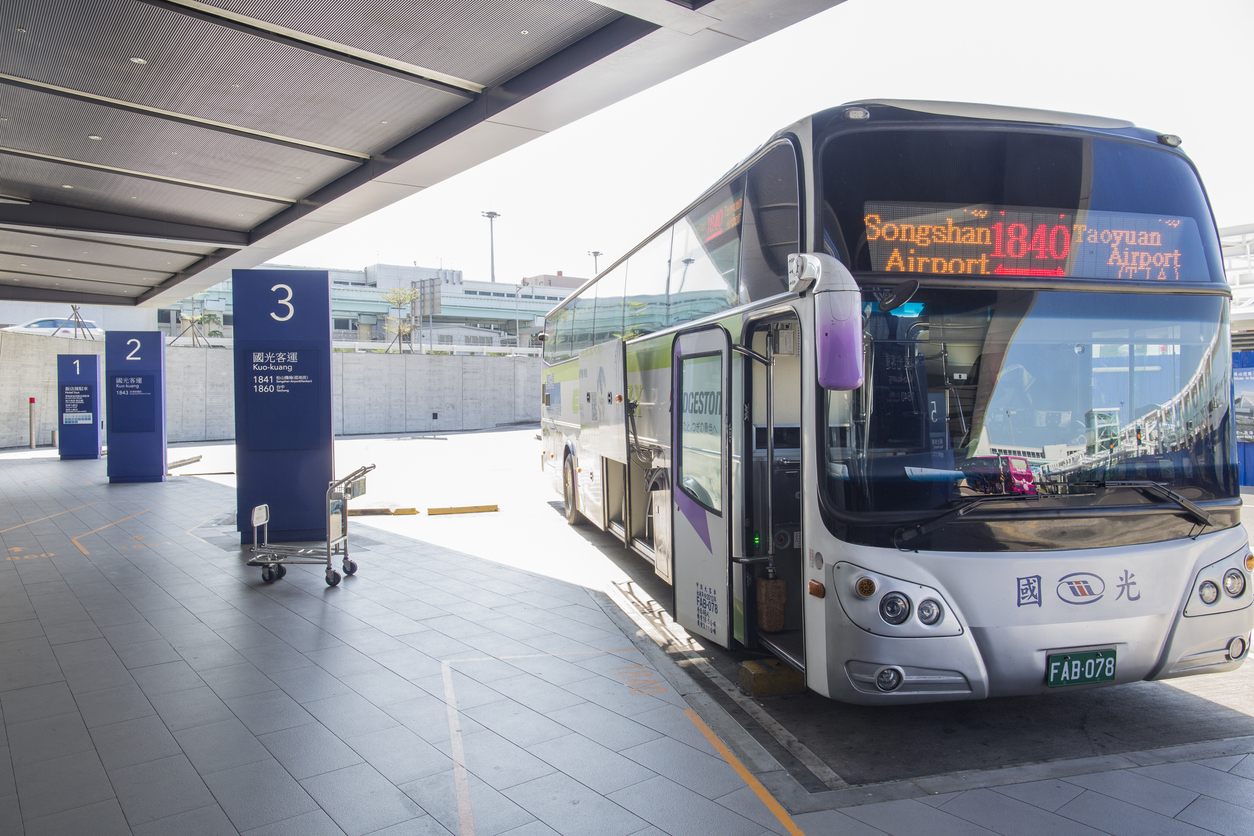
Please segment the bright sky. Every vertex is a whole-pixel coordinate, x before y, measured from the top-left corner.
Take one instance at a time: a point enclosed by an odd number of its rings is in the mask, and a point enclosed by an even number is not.
[[[1249,106],[1254,85],[1254,4],[1247,0],[1035,0],[849,0],[844,4],[618,103],[292,251],[280,263],[352,268],[379,262],[460,268],[468,279],[488,279],[488,223],[479,212],[496,209],[496,269],[498,282],[562,270],[568,275],[591,276],[590,250],[603,250],[602,269],[653,231],[774,132],[806,114],[859,98],[904,98],[986,102],[1126,118],[1143,127],[1179,135],[1205,180],[1220,227],[1254,222],[1254,109]]]

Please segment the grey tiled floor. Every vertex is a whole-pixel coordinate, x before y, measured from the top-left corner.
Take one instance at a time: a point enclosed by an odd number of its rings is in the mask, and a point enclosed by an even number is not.
[[[0,811],[0,833],[449,833],[638,833],[657,825],[676,833],[696,810],[712,810],[734,832],[763,833],[772,819],[755,797],[750,809],[709,800],[744,785],[702,739],[675,740],[636,719],[683,705],[654,672],[649,689],[636,688],[648,662],[585,589],[374,531],[362,531],[359,575],[329,590],[316,569],[292,567],[286,580],[268,587],[242,561],[221,521],[233,510],[233,491],[197,479],[177,479],[162,485],[107,486],[100,463],[0,460],[6,479],[0,511]],[[674,809],[617,802],[610,795],[640,785],[662,787]]]
[[[187,477],[161,485],[107,486],[102,463],[0,458],[0,834],[366,833],[585,834],[763,834],[787,831],[694,726],[653,655],[642,653],[596,597],[583,588],[367,528],[358,529],[360,574],[329,590],[316,569],[293,567],[284,581],[268,587],[242,561],[222,520],[234,509],[232,490]],[[1125,758],[1101,771],[1007,778],[944,794],[844,795],[829,805],[787,797],[796,826],[814,834],[1254,833],[1254,740],[1219,754]]]

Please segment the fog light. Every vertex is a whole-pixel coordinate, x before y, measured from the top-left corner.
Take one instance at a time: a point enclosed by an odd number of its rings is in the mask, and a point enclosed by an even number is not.
[[[881,599],[879,606],[880,613],[883,620],[892,625],[900,625],[909,617],[911,610],[911,602],[907,596],[899,592],[890,592]]]
[[[1242,658],[1245,654],[1248,648],[1245,638],[1239,636],[1232,638],[1228,645],[1228,653],[1229,659],[1234,660]]]
[[[885,692],[890,692],[899,688],[903,680],[903,675],[901,671],[896,668],[887,667],[882,669],[876,674],[875,683],[878,689]]]
[[[1200,598],[1204,604],[1212,605],[1218,600],[1220,592],[1218,587],[1214,582],[1207,580],[1202,583],[1199,587],[1198,593]]]
[[[1242,572],[1238,569],[1233,568],[1227,571],[1223,579],[1223,584],[1225,592],[1230,596],[1235,598],[1241,596],[1245,590],[1246,586],[1245,578]]]
[[[855,586],[855,592],[858,597],[864,599],[871,597],[876,591],[877,587],[875,582],[872,578],[863,576],[857,580]]]
[[[943,610],[939,602],[932,599],[926,599],[918,605],[918,616],[920,621],[925,625],[932,626],[940,622],[943,614]]]

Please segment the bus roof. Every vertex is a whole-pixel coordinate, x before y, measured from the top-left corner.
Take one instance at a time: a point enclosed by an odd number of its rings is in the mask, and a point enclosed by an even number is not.
[[[871,99],[841,105],[837,111],[860,105],[881,105],[931,115],[971,119],[979,119],[1112,130],[1135,128],[1134,123],[1125,120],[1081,114],[1008,106],[973,103],[921,100]]]

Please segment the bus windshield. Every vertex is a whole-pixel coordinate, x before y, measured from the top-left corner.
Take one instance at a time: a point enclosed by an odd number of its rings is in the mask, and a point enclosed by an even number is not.
[[[971,290],[924,288],[907,304],[883,314],[869,296],[864,308],[871,340],[866,384],[856,393],[828,392],[826,482],[835,507],[851,511],[937,511],[969,497],[994,495],[1092,496],[1092,484],[1120,480],[1153,480],[1197,501],[1234,497],[1237,490],[1228,362],[1227,300],[1219,296],[1048,291],[983,288]],[[1072,496],[1068,506],[1090,500]]]

